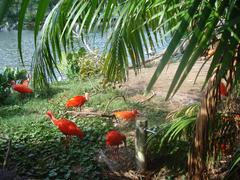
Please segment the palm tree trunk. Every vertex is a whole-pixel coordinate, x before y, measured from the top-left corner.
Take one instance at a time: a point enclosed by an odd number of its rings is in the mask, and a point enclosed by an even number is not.
[[[212,152],[209,152],[210,143],[211,139],[214,139],[214,132],[216,125],[215,126],[216,121],[215,117],[217,110],[217,105],[220,101],[220,97],[219,86],[220,83],[218,78],[219,68],[216,69],[212,77],[209,81],[207,89],[201,101],[201,105],[196,122],[195,131],[195,136],[191,151],[189,155],[188,163],[189,167],[189,178],[195,180],[207,179],[207,167],[206,165],[207,155],[212,155]],[[227,72],[224,77],[225,77],[227,83],[227,87],[228,95],[231,90],[232,85],[235,78],[236,70],[236,60],[234,56]]]
[[[218,69],[217,68],[214,74],[210,80],[209,80],[207,89],[201,100],[201,105],[200,110],[197,117],[196,124],[195,136],[191,152],[190,151],[188,163],[189,167],[189,175],[190,179],[198,180],[201,179],[205,179],[207,170],[206,162],[209,145],[210,129],[214,129],[214,119],[216,112],[216,106],[218,99],[219,95],[219,91],[216,85],[216,84],[220,84],[217,81],[216,75],[218,71]]]
[[[207,147],[206,145],[208,140],[207,136],[208,134],[207,129],[208,131],[208,117],[206,109],[207,104],[206,95],[202,98],[201,104],[201,108],[198,115],[196,123],[196,129],[195,136],[193,144],[193,147],[189,156],[189,178],[198,180],[199,179],[204,179],[204,175],[206,170],[206,162],[205,164],[206,157]]]

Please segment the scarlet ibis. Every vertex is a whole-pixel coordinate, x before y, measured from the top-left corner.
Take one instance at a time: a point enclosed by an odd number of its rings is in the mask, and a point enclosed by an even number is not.
[[[89,94],[87,93],[86,92],[84,96],[75,96],[70,99],[67,101],[65,106],[68,108],[71,107],[79,107],[81,111],[81,105],[82,107],[85,103],[86,102],[89,100]]]
[[[16,84],[16,82],[15,81],[11,81],[12,89],[19,92],[24,94],[25,93],[32,93],[33,92],[32,89],[27,86],[23,84]]]
[[[224,85],[225,84],[221,82],[220,85],[219,89],[220,91],[220,95],[223,96],[227,96],[228,94],[226,86]]]
[[[73,136],[77,136],[81,139],[83,139],[84,135],[84,133],[80,130],[75,123],[69,120],[64,118],[56,119],[53,115],[51,111],[48,111],[46,114],[48,115],[54,125],[56,125],[61,132],[66,136],[66,140],[70,139],[72,135]]]
[[[118,131],[116,130],[112,130],[108,132],[107,131],[106,138],[106,144],[110,146],[118,146],[123,143],[124,143],[125,147],[126,145],[126,136]]]
[[[131,111],[123,111],[115,112],[113,113],[115,117],[121,120],[128,121],[134,121],[136,118],[140,113],[138,110],[133,110]]]
[[[110,146],[111,147],[116,147],[115,153],[118,155],[119,144],[120,146],[123,142],[125,147],[126,147],[126,136],[118,131],[116,130],[112,130],[108,132],[107,131],[106,138],[106,145]]]

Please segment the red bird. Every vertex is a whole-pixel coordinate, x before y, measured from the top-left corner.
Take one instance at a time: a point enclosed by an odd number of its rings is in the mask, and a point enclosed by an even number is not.
[[[21,93],[32,93],[33,92],[32,89],[27,86],[23,84],[16,84],[16,82],[15,81],[11,81],[12,89]]]
[[[85,103],[86,102],[89,100],[89,94],[87,93],[86,92],[84,96],[75,96],[70,99],[67,101],[65,106],[68,108],[71,107],[79,107],[81,112],[81,105],[82,107]]]
[[[220,91],[220,95],[223,96],[227,96],[228,94],[226,86],[224,85],[225,84],[221,82],[220,85],[219,89]]]
[[[115,117],[121,120],[128,121],[134,121],[136,118],[140,113],[138,110],[133,110],[131,111],[123,111],[115,112],[113,113]]]
[[[56,119],[53,115],[51,111],[48,111],[46,114],[48,115],[54,125],[56,125],[61,132],[65,135],[67,140],[71,138],[71,136],[77,136],[81,139],[83,139],[84,135],[84,133],[80,130],[75,123],[67,119],[63,118],[59,119]]]
[[[106,135],[106,145],[113,146],[117,146],[117,148],[120,144],[124,143],[125,147],[126,145],[126,136],[118,131],[114,130],[109,131]]]
[[[126,136],[118,131],[114,130],[109,131],[106,135],[106,145],[110,146],[111,147],[116,147],[115,151],[112,151],[116,153],[117,157],[118,160],[119,158],[118,150],[119,148],[119,144],[120,146],[123,142],[125,147],[126,147]]]

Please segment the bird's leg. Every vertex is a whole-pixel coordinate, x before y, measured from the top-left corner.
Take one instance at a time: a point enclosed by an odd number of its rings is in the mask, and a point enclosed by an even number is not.
[[[115,117],[117,123],[120,124],[120,120],[119,119]]]
[[[112,146],[108,146],[105,148],[109,149],[109,159],[114,160],[114,147]]]
[[[116,157],[118,161],[120,159],[119,152],[119,145],[117,145],[116,152]]]
[[[117,118],[115,117],[117,116],[114,116],[115,122],[114,126],[117,127],[120,123],[119,119]]]
[[[113,160],[119,160],[118,147],[119,146],[114,146],[113,149],[114,147],[113,152]]]
[[[71,136],[67,135],[65,137],[65,141],[64,148],[66,149],[68,147],[71,140]]]
[[[69,134],[67,137],[67,143],[69,144],[71,141],[71,136]]]
[[[77,112],[77,107],[74,107],[74,111]]]
[[[67,143],[68,135],[65,136],[64,145],[64,146],[65,151],[68,145]]]
[[[115,160],[115,146],[112,146],[111,149],[111,159],[114,160]]]

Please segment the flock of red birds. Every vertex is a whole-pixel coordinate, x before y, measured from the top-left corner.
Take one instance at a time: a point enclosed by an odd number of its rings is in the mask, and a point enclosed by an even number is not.
[[[66,140],[69,141],[71,138],[71,136],[78,136],[81,140],[84,136],[84,134],[78,126],[73,122],[69,120],[64,118],[56,119],[53,115],[51,111],[48,111],[47,114],[53,123],[53,124],[57,126],[60,131],[66,136]],[[120,132],[116,130],[112,130],[107,132],[106,137],[106,145],[112,147],[117,147],[117,151],[119,147],[119,145],[124,144],[125,148],[126,146],[126,136]],[[81,107],[89,100],[89,94],[87,93],[86,92],[84,96],[75,96],[68,100],[65,105],[67,108],[72,107],[76,108],[79,107],[81,111]],[[135,110],[131,110],[133,111],[124,111],[114,112],[113,115],[120,120],[127,121],[134,121],[139,113],[139,111]]]
[[[71,136],[78,136],[81,140],[84,136],[84,134],[78,126],[73,122],[69,120],[64,118],[56,119],[53,115],[51,111],[49,111],[46,113],[51,120],[54,125],[65,135],[68,142],[71,138]],[[106,145],[111,146],[118,146],[123,143],[126,147],[126,136],[120,132],[116,130],[112,130],[106,133]],[[140,113],[138,110],[134,110],[130,111],[122,111],[114,112],[113,115],[119,120],[120,120],[127,122],[131,122],[135,120],[136,118]],[[86,92],[84,96],[75,96],[68,100],[65,105],[68,108],[72,107],[77,108],[79,107],[81,112],[81,108],[89,99],[89,94],[87,93]],[[23,94],[28,93],[33,93],[32,89],[28,87],[29,83],[29,79],[27,79],[18,84],[17,85],[15,81],[11,81],[12,89],[19,92]],[[219,86],[220,95],[222,96],[226,96],[228,95],[227,90],[225,85],[221,82]]]
[[[80,138],[81,139],[83,139],[84,135],[84,134],[80,128],[73,122],[65,118],[61,118],[59,119],[55,118],[51,111],[49,111],[45,114],[51,119],[52,123],[66,136],[67,143],[68,142],[70,141],[72,136],[76,136]],[[126,136],[120,132],[116,130],[112,130],[106,133],[106,145],[112,147],[114,146],[118,148],[120,144],[124,144],[126,147]],[[65,105],[66,108],[79,108],[81,112],[81,108],[89,99],[89,94],[87,93],[86,92],[84,96],[75,96],[68,100]],[[114,112],[113,115],[119,120],[130,122],[134,121],[136,118],[140,113],[136,110],[131,110],[133,111],[122,111]],[[29,79],[25,80],[23,80],[20,84],[16,84],[16,82],[15,81],[11,81],[12,89],[22,94],[31,93],[34,91],[32,89],[28,87],[29,83]]]

